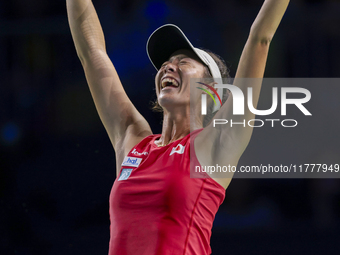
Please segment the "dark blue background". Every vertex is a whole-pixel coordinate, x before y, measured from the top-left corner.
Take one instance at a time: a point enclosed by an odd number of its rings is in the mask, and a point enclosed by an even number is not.
[[[108,197],[115,177],[115,161],[113,149],[94,107],[80,62],[77,58],[67,21],[65,1],[24,0],[0,1],[0,236],[0,254],[107,254],[109,237]],[[339,254],[340,185],[338,179],[234,179],[227,191],[226,199],[216,217],[211,243],[213,255],[236,254]],[[95,5],[105,33],[108,53],[118,72],[128,95],[136,107],[149,122],[155,134],[161,131],[161,116],[150,111],[150,101],[155,99],[154,84],[155,70],[147,58],[145,46],[148,37],[155,28],[166,23],[174,23],[184,31],[195,46],[208,48],[222,56],[227,62],[233,77],[251,25],[262,4],[260,0],[205,1],[201,0],[146,1],[126,0],[94,0]],[[338,77],[340,72],[340,1],[294,0],[290,5],[271,45],[265,77]],[[339,144],[314,144],[312,139],[303,144],[313,148],[313,152],[301,150],[298,158],[310,160],[318,157],[327,161],[330,153],[332,160],[339,160]],[[256,151],[256,147],[270,145],[271,140],[257,140],[255,136],[243,158],[256,158],[264,156]],[[325,126],[313,133],[303,130],[310,136],[329,141],[338,136]],[[336,113],[339,108],[338,89],[324,94],[324,101],[328,101]],[[335,130],[339,130],[339,121],[330,123]],[[246,159],[240,159],[246,164]]]

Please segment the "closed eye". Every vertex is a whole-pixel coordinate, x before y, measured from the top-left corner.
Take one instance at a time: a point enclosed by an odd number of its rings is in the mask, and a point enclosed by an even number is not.
[[[168,62],[164,62],[161,67],[162,68],[168,64]]]
[[[191,60],[188,58],[184,58],[180,60],[179,64],[182,65],[188,65],[186,64],[191,65],[192,64]]]

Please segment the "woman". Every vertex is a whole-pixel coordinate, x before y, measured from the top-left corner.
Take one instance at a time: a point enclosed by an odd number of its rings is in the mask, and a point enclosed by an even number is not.
[[[190,79],[210,77],[216,78],[225,77],[223,64],[212,54],[193,47],[179,28],[173,25],[167,25],[160,28],[151,35],[148,42],[148,52],[150,60],[158,70],[155,80],[158,104],[163,109],[163,120],[162,135],[153,135],[148,123],[134,107],[125,92],[114,67],[106,53],[103,33],[91,0],[67,0],[68,17],[75,46],[83,67],[97,109],[115,150],[117,166],[117,178],[111,191],[110,202],[111,236],[109,254],[211,254],[210,241],[212,223],[219,206],[223,202],[225,191],[231,180],[230,175],[225,178],[190,178],[190,165],[212,166],[217,164],[221,166],[236,165],[251,137],[252,128],[239,125],[235,127],[213,127],[212,123],[203,129],[202,118],[199,106],[190,111]],[[253,89],[253,102],[256,107],[260,91],[261,79],[255,79],[257,84],[249,84],[240,78],[262,78],[264,71],[270,42],[288,5],[289,0],[266,0],[251,28],[249,36],[241,56],[233,85],[238,86],[244,93],[250,85]],[[230,119],[232,115],[232,97],[230,97],[215,115],[215,119]],[[253,114],[246,110],[243,116],[232,116],[235,122],[254,118]],[[197,89],[191,92],[194,99],[200,100],[202,91]]]

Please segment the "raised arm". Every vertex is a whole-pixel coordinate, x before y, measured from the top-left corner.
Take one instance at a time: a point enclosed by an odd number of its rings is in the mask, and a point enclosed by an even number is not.
[[[265,1],[256,18],[254,22],[251,27],[249,36],[241,56],[235,77],[236,78],[262,78],[264,74],[265,67],[270,43],[275,33],[288,6],[289,0],[265,0]]]
[[[253,91],[253,104],[256,109],[258,101],[268,53],[270,43],[285,12],[290,0],[265,0],[250,30],[249,36],[242,53],[237,70],[233,86],[234,85],[241,89],[246,100],[247,97],[247,87],[252,87]],[[245,115],[233,115],[233,99],[231,96],[214,117],[214,119],[225,119],[230,122],[226,125],[216,125],[214,128],[212,123],[201,132],[197,137],[195,141],[195,151],[202,165],[213,165],[217,163],[220,165],[237,165],[239,159],[249,142],[252,132],[252,128],[248,126],[247,121],[256,117],[248,109],[247,104],[245,104]],[[221,183],[224,187],[228,186],[230,179],[223,180],[216,180]],[[230,121],[241,123],[245,122],[245,127],[239,123],[231,127]],[[255,79],[244,79],[242,78],[257,78]]]
[[[78,56],[84,69],[87,81],[99,115],[104,125],[114,147],[118,157],[117,162],[136,144],[144,137],[151,134],[151,130],[147,122],[135,108],[127,96],[115,69],[106,52],[105,42],[104,37],[100,23],[93,5],[90,0],[67,0],[67,13],[72,35]]]
[[[234,82],[234,85],[240,88],[244,95],[246,101],[247,97],[247,88],[252,86],[253,94],[253,105],[256,109],[260,93],[261,86],[267,59],[270,43],[288,6],[289,0],[265,0],[264,3],[251,27],[248,39],[241,55]],[[233,115],[232,98],[229,99],[221,108],[214,118],[220,119],[232,119],[237,122],[245,120],[246,124],[246,128],[240,125],[237,125],[229,130],[222,126],[223,130],[228,132],[227,136],[232,135],[234,140],[244,149],[247,145],[250,139],[252,132],[252,128],[247,125],[247,121],[254,118],[254,114],[250,112],[246,103],[245,106],[245,115]]]

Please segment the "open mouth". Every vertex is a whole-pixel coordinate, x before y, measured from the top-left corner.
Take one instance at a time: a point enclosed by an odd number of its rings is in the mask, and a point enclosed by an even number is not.
[[[177,81],[175,79],[171,78],[164,78],[161,83],[162,90],[163,89],[167,87],[175,87],[173,88],[179,87],[179,85]]]

